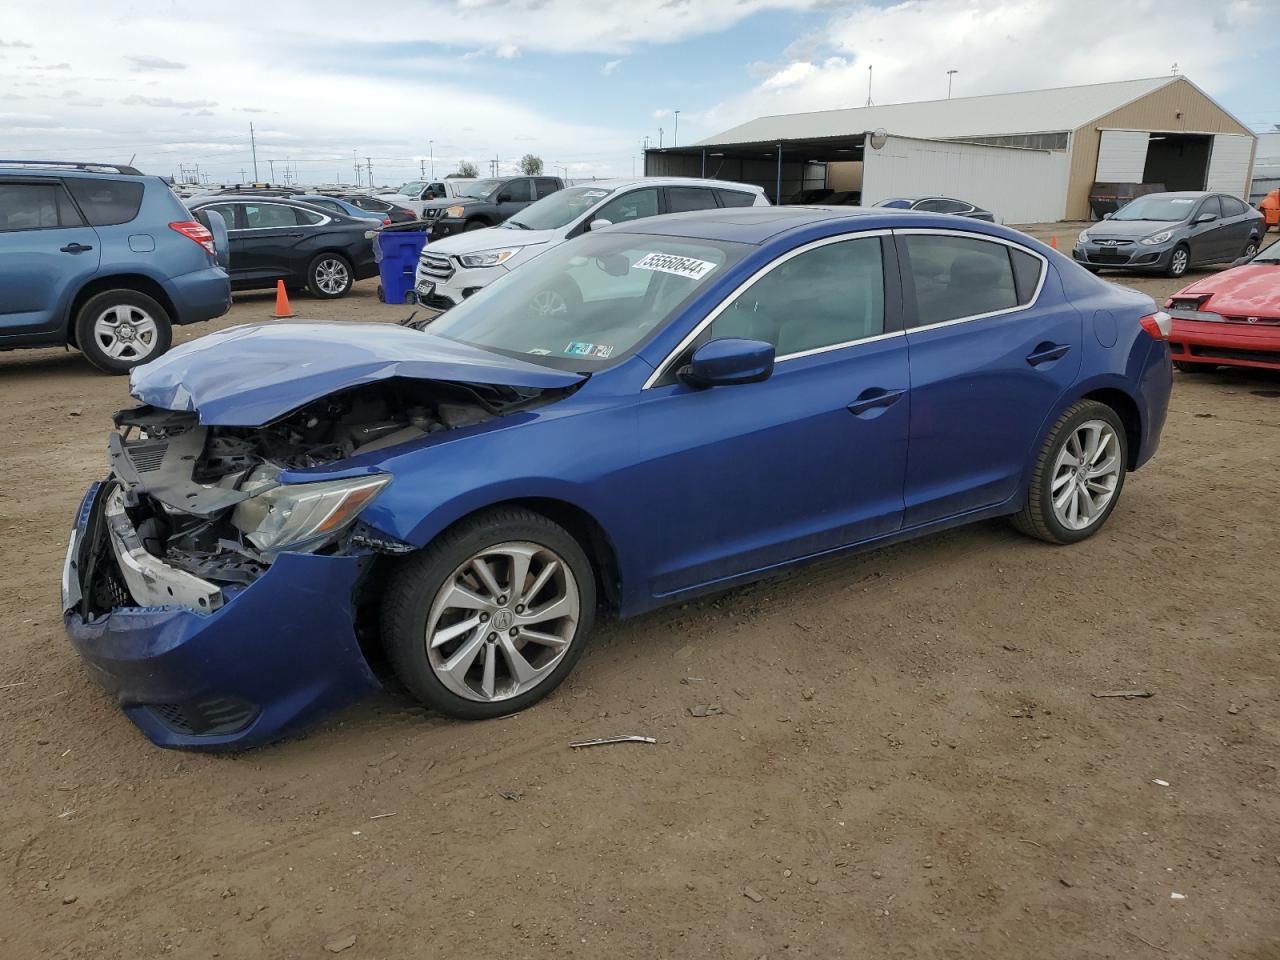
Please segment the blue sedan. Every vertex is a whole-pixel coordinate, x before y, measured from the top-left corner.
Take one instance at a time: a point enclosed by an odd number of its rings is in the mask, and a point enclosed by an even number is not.
[[[553,691],[584,653],[599,607],[624,616],[782,572],[798,564],[1001,515],[1041,541],[1069,545],[1097,533],[1114,509],[1127,476],[1155,454],[1171,390],[1169,320],[1148,297],[1104,282],[1041,243],[1001,226],[900,210],[778,208],[707,210],[594,230],[541,256],[433,321],[410,324],[268,324],[231,328],[183,345],[133,372],[131,391],[141,405],[118,412],[108,446],[113,474],[90,489],[77,515],[63,580],[66,629],[91,673],[159,746],[234,750],[274,740],[380,687],[369,661],[374,647],[422,702],[454,718],[489,718],[521,710]]]

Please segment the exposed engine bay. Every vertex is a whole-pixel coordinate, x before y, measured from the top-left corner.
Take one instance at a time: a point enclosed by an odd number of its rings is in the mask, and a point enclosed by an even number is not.
[[[433,434],[469,427],[553,400],[565,391],[392,378],[357,387],[319,399],[261,427],[203,426],[196,412],[180,412],[147,405],[120,411],[113,418],[119,431],[109,437],[108,452],[114,476],[95,515],[102,532],[83,559],[98,575],[82,568],[83,610],[103,612],[128,603],[141,606],[179,604],[201,610],[214,610],[223,603],[222,587],[250,584],[284,551],[318,553],[355,549],[395,554],[411,548],[354,523],[356,515],[392,478],[383,472],[331,481],[282,483],[285,471],[317,467],[424,439]],[[103,563],[109,550],[116,563]]]

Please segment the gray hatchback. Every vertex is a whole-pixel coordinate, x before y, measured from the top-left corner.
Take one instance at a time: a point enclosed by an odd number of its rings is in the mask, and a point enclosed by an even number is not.
[[[1137,198],[1081,233],[1073,249],[1074,260],[1094,272],[1103,267],[1146,272],[1160,272],[1172,277],[1180,277],[1192,266],[1229,262],[1254,255],[1264,230],[1263,214],[1232,195],[1196,191],[1150,194]]]

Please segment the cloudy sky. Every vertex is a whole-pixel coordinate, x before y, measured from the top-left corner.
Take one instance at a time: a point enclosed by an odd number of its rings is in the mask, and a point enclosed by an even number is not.
[[[504,173],[527,151],[571,176],[630,174],[645,136],[671,144],[679,109],[679,142],[688,143],[758,115],[863,104],[869,65],[874,65],[873,100],[882,103],[945,97],[948,69],[956,69],[954,96],[1166,75],[1176,66],[1255,130],[1271,130],[1280,120],[1275,71],[1280,45],[1274,0],[922,0],[880,4],[819,0],[419,0],[365,6],[328,0],[88,2],[60,0],[53,3],[9,3],[0,22],[0,155],[127,161],[164,176],[196,163],[216,181],[253,177],[248,124],[255,125],[260,180],[292,162],[302,182],[353,180],[353,156],[370,157],[377,183],[396,183],[416,173],[431,152],[438,176],[469,158],[484,169],[496,156]]]

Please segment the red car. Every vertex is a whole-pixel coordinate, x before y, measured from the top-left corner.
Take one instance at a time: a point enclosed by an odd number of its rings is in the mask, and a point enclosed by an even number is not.
[[[1226,365],[1280,370],[1280,241],[1255,255],[1248,263],[1196,281],[1172,296],[1165,305],[1173,320],[1169,339],[1175,366],[1185,372],[1209,370],[1218,365]]]

